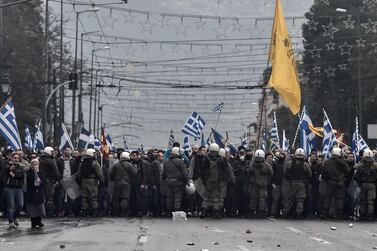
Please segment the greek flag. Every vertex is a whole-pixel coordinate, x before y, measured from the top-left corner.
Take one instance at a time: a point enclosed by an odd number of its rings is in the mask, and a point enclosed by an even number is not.
[[[94,149],[96,150],[100,150],[102,146],[101,141],[93,135],[92,137],[94,137]]]
[[[9,145],[13,150],[17,150],[22,149],[21,139],[20,138],[15,116],[14,107],[11,97],[6,102],[1,108],[0,113],[0,131],[5,140],[7,141]]]
[[[302,128],[299,130],[301,131],[300,140],[300,146],[303,150],[304,149],[306,156],[308,156],[308,153],[309,155],[312,149],[310,144],[309,141],[308,137],[305,130]]]
[[[84,150],[91,148],[89,149],[94,149],[94,141],[95,143],[94,135],[89,132],[89,131],[84,128],[81,128],[80,136],[79,137],[78,148]]]
[[[126,138],[125,136],[121,137],[123,138],[124,149],[125,151],[129,151],[129,149]]]
[[[275,111],[274,114],[274,115],[272,127],[270,131],[270,149],[279,148],[280,144],[278,130],[276,115]]]
[[[32,139],[28,126],[28,124],[26,124],[25,127],[25,141],[24,146],[28,149],[33,149],[33,143]]]
[[[43,136],[42,132],[40,128],[40,122],[37,122],[35,126],[34,133],[33,145],[33,149],[37,151],[42,151],[44,148],[44,143]]]
[[[169,135],[168,149],[171,149],[172,148],[175,141],[175,139],[174,134],[172,129],[171,128],[170,137]]]
[[[353,135],[352,144],[352,150],[355,157],[357,157],[354,159],[358,162],[361,156],[359,156],[360,151],[364,151],[371,148],[369,148],[369,147],[363,138],[359,133],[358,126],[358,118],[356,118],[356,122],[355,131]]]
[[[283,152],[289,152],[289,143],[288,139],[287,139],[285,134],[285,130],[283,130],[283,137],[282,148]]]
[[[184,138],[184,142],[183,146],[184,154],[185,154],[187,158],[189,158],[190,144],[189,140],[189,136],[187,134]]]
[[[214,112],[221,112],[223,109],[224,103],[223,102],[217,105],[211,109],[213,113]]]
[[[115,151],[116,149],[113,143],[112,144],[112,140],[109,134],[107,134],[106,138],[107,144],[109,147],[110,151]]]
[[[62,152],[64,148],[69,147],[73,150],[74,150],[74,148],[72,143],[65,126],[63,122],[60,129],[60,146],[59,148]]]
[[[241,146],[245,147],[246,148],[248,144],[247,141],[247,137],[245,136],[243,137],[241,137]]]
[[[213,136],[216,144],[218,144],[220,148],[225,148],[225,146],[223,142],[223,137],[220,133],[215,130],[216,129],[211,128],[212,130]]]
[[[324,134],[323,139],[323,144],[322,142],[323,147],[322,152],[325,158],[326,159],[330,158],[331,153],[331,149],[336,141],[336,137],[333,132],[333,128],[329,119],[326,112],[324,110],[324,115],[323,134]]]
[[[311,150],[312,148],[314,149],[316,148],[315,135],[315,133],[310,129],[314,127],[312,121],[309,116],[307,112],[306,107],[304,107],[302,112],[302,116],[300,122],[300,128],[305,131],[305,136],[306,134],[307,141],[310,146]]]
[[[195,138],[196,139],[200,138],[202,130],[203,130],[205,125],[205,121],[203,119],[197,112],[193,112],[191,116],[189,117],[187,121],[184,125],[182,129],[182,132],[187,135],[189,135]]]

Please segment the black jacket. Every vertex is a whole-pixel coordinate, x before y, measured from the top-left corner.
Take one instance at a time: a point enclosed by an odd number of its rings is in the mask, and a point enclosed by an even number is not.
[[[12,162],[8,162],[2,170],[1,175],[1,177],[2,183],[4,187],[17,188],[22,188],[23,186],[25,174],[23,166],[22,166],[18,164],[13,164]],[[11,172],[16,175],[13,178],[9,173]]]
[[[60,158],[56,160],[56,162],[58,170],[59,170],[60,177],[63,178],[64,168],[64,159]],[[78,165],[75,165],[76,161],[72,158],[70,160],[70,169],[71,175],[73,175],[78,172]]]
[[[36,205],[42,204],[45,202],[44,187],[45,183],[45,179],[42,173],[40,172],[37,174],[41,182],[39,186],[35,186],[35,173],[31,168],[26,174],[27,186],[25,202],[33,204]]]
[[[56,182],[60,181],[61,177],[55,161],[53,157],[47,154],[44,153],[43,152],[39,158],[40,166],[40,172],[42,172],[46,180],[51,180]]]

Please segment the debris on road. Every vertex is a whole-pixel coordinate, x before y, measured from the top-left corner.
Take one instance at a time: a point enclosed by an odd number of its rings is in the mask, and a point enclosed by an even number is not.
[[[192,242],[187,242],[187,246],[188,245],[192,246],[196,244]]]
[[[246,232],[246,234],[251,234],[252,233],[251,230],[247,229]]]
[[[349,224],[348,225],[349,228],[353,228],[353,224],[351,223]]]
[[[334,231],[337,229],[335,226],[330,226],[330,229]]]
[[[377,246],[373,246],[372,249],[377,249]]]
[[[277,244],[277,247],[281,247],[281,245],[279,244]]]
[[[60,249],[64,249],[65,247],[65,245],[61,244],[60,247]]]
[[[253,243],[253,240],[247,240],[248,243]]]
[[[1,242],[6,242],[6,239],[1,239]]]
[[[175,211],[177,212],[172,212],[172,220],[175,221],[187,221],[187,217],[185,212],[181,211]]]
[[[217,242],[213,242],[212,245],[219,245],[219,243]]]

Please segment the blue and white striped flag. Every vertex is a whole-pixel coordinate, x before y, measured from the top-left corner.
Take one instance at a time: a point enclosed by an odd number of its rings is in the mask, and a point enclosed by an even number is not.
[[[79,137],[78,148],[84,150],[91,148],[89,149],[94,149],[94,141],[95,143],[94,135],[89,132],[89,131],[84,128],[81,128],[80,136]]]
[[[270,148],[271,150],[275,148],[279,148],[280,144],[279,136],[278,131],[277,121],[276,116],[276,112],[274,112],[273,124],[272,125],[270,132]]]
[[[125,136],[121,137],[123,138],[124,149],[125,151],[129,151],[129,149],[126,138]]]
[[[358,124],[358,118],[356,118],[355,133],[354,131],[352,142],[352,150],[355,157],[355,161],[357,162],[360,160],[361,156],[359,156],[360,151],[364,151],[368,149],[370,150],[369,146],[367,144],[363,138],[359,133]]]
[[[63,152],[64,148],[69,147],[73,150],[74,150],[74,148],[65,126],[63,122],[60,129],[60,146],[59,148],[61,152],[62,150]]]
[[[102,146],[101,141],[93,135],[92,137],[94,137],[94,149],[96,150],[100,150]]]
[[[31,150],[29,149],[33,149],[33,143],[30,131],[28,127],[28,124],[26,124],[25,127],[25,140],[24,145],[27,149]]]
[[[190,144],[189,140],[189,136],[187,134],[186,136],[185,134],[183,147],[184,153],[185,154],[187,158],[189,158]]]
[[[187,135],[189,135],[195,138],[195,139],[199,139],[201,135],[202,130],[203,130],[205,125],[205,121],[203,119],[197,112],[193,112],[191,116],[189,117],[187,121],[184,125],[182,129],[182,132]]]
[[[213,112],[221,112],[223,109],[224,103],[223,102],[217,105],[210,110]]]
[[[336,142],[336,136],[334,135],[333,128],[329,119],[326,112],[324,110],[324,118],[323,131],[324,137],[323,135],[322,152],[323,156],[324,154],[325,159],[329,159],[331,155],[331,149]]]
[[[35,126],[34,132],[33,145],[33,149],[38,152],[38,151],[42,151],[44,148],[44,143],[43,136],[42,132],[40,128],[40,122],[38,121]]]
[[[0,131],[5,140],[7,141],[9,145],[13,150],[17,150],[22,149],[22,145],[17,125],[16,120],[14,109],[14,106],[11,98],[9,98],[6,102],[0,109]]]
[[[306,131],[302,128],[299,130],[301,131],[300,140],[300,146],[303,150],[304,149],[306,156],[308,156],[311,152],[312,149],[310,144],[309,141],[307,134],[306,136]]]
[[[316,137],[315,133],[309,128],[314,127],[312,121],[309,116],[305,106],[304,105],[300,122],[300,128],[303,130],[305,130],[305,133],[307,138],[308,144],[309,144],[311,149],[316,149],[317,145],[316,147],[315,137]]]
[[[107,134],[106,139],[108,147],[109,145],[109,150],[112,151],[116,152],[115,151],[116,149],[109,134]]]
[[[266,151],[267,142],[266,137],[266,133],[265,128],[263,132],[262,141],[260,146],[260,150],[261,149],[264,151]]]
[[[283,130],[283,137],[282,148],[283,152],[289,152],[289,141],[286,137],[285,132],[285,130]]]

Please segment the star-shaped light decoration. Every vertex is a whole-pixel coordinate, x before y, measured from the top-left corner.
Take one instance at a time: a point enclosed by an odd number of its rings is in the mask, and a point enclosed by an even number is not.
[[[377,4],[377,0],[363,0],[363,5],[368,5],[372,3],[373,3]]]
[[[223,25],[221,21],[221,19],[219,19],[218,22],[218,24],[216,28],[215,29],[211,29],[216,33],[216,38],[218,39],[222,38],[227,37],[226,30],[227,32],[228,26]]]
[[[199,21],[195,22],[196,26],[196,29],[199,30],[205,30],[205,26],[207,23],[202,20],[202,16],[201,18],[200,16]]]
[[[329,4],[329,0],[315,0],[314,4],[317,5],[321,4],[322,3],[327,5],[328,7],[330,3]]]
[[[162,15],[161,20],[160,18],[159,22],[161,26],[161,28],[169,27],[170,26],[169,23],[170,19],[164,15]]]
[[[240,25],[239,19],[235,19],[237,20],[234,20],[232,24],[233,28],[233,31],[241,32],[241,28],[244,26],[241,24]]]
[[[328,78],[333,77],[335,77],[335,74],[336,68],[334,68],[330,66],[325,70],[325,71],[327,75]]]
[[[371,30],[371,32],[376,33],[377,31],[377,22],[373,22],[370,17],[369,19],[368,17],[368,23],[362,23],[361,26],[365,28],[365,34],[368,34]]]
[[[332,22],[330,22],[329,25],[325,26],[327,25],[322,25],[322,27],[324,30],[323,36],[325,37],[328,36],[332,39],[334,39],[334,33],[339,32],[337,31],[341,30],[335,27],[334,26]]]
[[[330,41],[330,42],[324,45],[327,47],[327,51],[334,50],[335,50],[335,43]]]
[[[125,23],[129,23],[133,24],[133,20],[136,18],[135,14],[134,16],[130,10],[128,13],[128,15],[124,15],[124,21]]]
[[[309,19],[308,25],[307,23],[309,30],[309,31],[313,30],[317,31],[317,24],[318,26],[319,22],[317,22],[312,19],[310,21]]]
[[[339,47],[341,51],[341,55],[343,56],[344,55],[351,55],[351,49],[354,47],[351,45],[347,43],[349,42],[345,41],[343,45],[339,46]]]
[[[316,64],[313,68],[313,72],[316,74],[321,74],[321,67],[317,65]]]
[[[377,43],[371,43],[371,45],[374,49],[374,53],[377,53]]]
[[[187,25],[184,25],[183,21],[183,17],[180,18],[180,23],[178,25],[174,25],[174,26],[176,29],[176,35],[180,35],[181,34],[185,36],[186,36],[186,33],[187,29],[191,26]]]
[[[151,34],[152,34],[153,31],[152,30],[155,25],[156,24],[151,24],[150,21],[149,14],[148,14],[145,22],[143,23],[144,22],[140,22],[141,27],[142,25],[142,29],[141,33],[145,33],[147,32]]]
[[[338,65],[340,71],[347,71],[347,69],[348,65],[346,63],[342,62],[342,63]]]
[[[365,45],[367,41],[365,39],[361,38],[356,40],[357,46],[358,47],[366,48],[365,47]]]
[[[316,47],[316,45],[314,45],[313,49],[310,49],[309,52],[311,53],[311,57],[312,59],[317,58],[321,58],[320,51],[321,53],[322,49]]]
[[[354,29],[354,25],[356,21],[354,20],[352,20],[352,16],[350,13],[348,16],[348,19],[343,21],[343,22],[345,25],[345,29]]]

